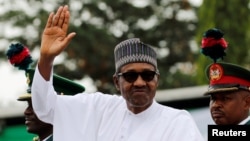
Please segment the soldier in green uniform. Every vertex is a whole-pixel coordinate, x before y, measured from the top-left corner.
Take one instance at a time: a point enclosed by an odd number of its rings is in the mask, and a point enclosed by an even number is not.
[[[44,122],[39,119],[38,118],[33,109],[32,104],[31,95],[32,97],[31,87],[34,74],[34,69],[30,69],[30,65],[33,61],[29,53],[29,49],[23,45],[19,43],[15,43],[17,44],[12,44],[7,52],[8,60],[9,58],[10,63],[21,70],[25,70],[25,75],[27,79],[28,88],[26,93],[19,96],[17,100],[20,101],[26,101],[28,105],[24,112],[26,129],[28,132],[36,135],[33,139],[33,141],[52,141],[53,139],[53,125]],[[56,92],[61,95],[65,95],[65,96],[83,92],[86,89],[83,86],[68,79],[55,74],[53,76],[53,84]]]
[[[209,86],[208,91],[204,94],[210,96],[210,101],[209,105],[211,117],[217,125],[239,125],[250,124],[249,107],[250,109],[250,71],[245,68],[238,65],[229,63],[219,62],[220,59],[223,60],[223,57],[226,56],[225,50],[227,49],[227,41],[223,37],[224,33],[219,29],[213,28],[206,31],[203,37],[202,42],[202,48],[201,52],[205,55],[210,57],[215,63],[210,64],[206,69],[206,75],[209,80]]]
[[[26,101],[28,105],[24,112],[25,118],[25,124],[27,128],[26,128],[28,132],[33,134],[38,135],[32,139],[34,140],[32,141],[52,141],[53,139],[52,132],[53,134],[53,126],[40,120],[39,120],[34,111],[32,106],[31,93],[31,86],[34,73],[34,70],[32,69],[26,71],[27,82],[29,86],[28,90],[27,88],[27,93],[24,94],[19,96],[17,100],[20,101]],[[77,93],[83,92],[85,89],[84,87],[68,79],[61,77],[57,75],[54,75],[53,78],[54,81],[53,81],[55,88],[58,93],[58,94],[65,95],[71,95]]]
[[[244,68],[234,64],[224,63],[216,63],[208,66],[206,70],[206,74],[210,81],[210,85],[208,91],[204,95],[210,95],[210,105],[209,103],[210,113],[212,118],[217,125],[226,125],[231,124],[237,125],[250,124],[249,110],[250,106],[250,71]]]

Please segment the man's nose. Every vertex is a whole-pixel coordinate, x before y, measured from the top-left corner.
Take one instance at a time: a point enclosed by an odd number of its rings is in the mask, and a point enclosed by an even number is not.
[[[146,81],[144,80],[143,79],[139,74],[136,80],[135,80],[133,84],[137,86],[142,86],[146,84]]]

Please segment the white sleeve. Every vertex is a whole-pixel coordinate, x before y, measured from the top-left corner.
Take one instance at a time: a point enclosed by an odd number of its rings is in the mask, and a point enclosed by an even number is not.
[[[32,105],[35,112],[38,118],[42,121],[52,124],[54,116],[54,113],[55,109],[54,109],[57,97],[57,95],[54,89],[53,84],[53,77],[50,78],[50,81],[46,81],[41,75],[38,69],[38,67],[36,67],[36,68],[33,79],[31,91],[32,95]]]

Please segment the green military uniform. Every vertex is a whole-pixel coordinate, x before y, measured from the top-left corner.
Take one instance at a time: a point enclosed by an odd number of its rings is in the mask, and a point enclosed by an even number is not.
[[[249,120],[243,125],[250,125],[250,120]]]

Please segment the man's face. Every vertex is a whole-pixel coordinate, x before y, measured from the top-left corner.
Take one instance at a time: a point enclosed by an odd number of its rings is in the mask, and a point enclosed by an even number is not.
[[[210,100],[210,112],[212,117],[214,121],[217,125],[238,124],[244,119],[248,116],[249,106],[250,106],[249,101],[249,92],[243,90],[240,90],[236,91],[219,93],[215,93],[211,95]]]
[[[152,103],[155,96],[156,91],[158,84],[159,75],[155,73],[156,71],[153,65],[146,63],[131,63],[121,67],[120,74],[121,75],[114,75],[114,82],[116,86],[117,89],[119,90],[126,101],[128,108],[134,113],[139,113],[143,111],[149,107]],[[137,75],[138,72],[141,75]]]
[[[52,133],[52,126],[53,125],[45,123],[39,120],[35,113],[34,113],[32,105],[31,100],[28,100],[28,105],[24,112],[25,118],[25,122],[26,128],[29,133],[37,134],[40,135],[38,134],[43,134],[47,132],[48,132],[48,135]],[[51,133],[49,133],[50,131]]]

